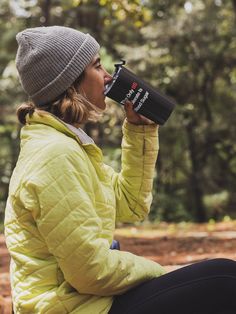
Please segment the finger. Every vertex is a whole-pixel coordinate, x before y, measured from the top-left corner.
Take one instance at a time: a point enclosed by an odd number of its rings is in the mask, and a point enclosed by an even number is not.
[[[124,105],[125,110],[131,112],[133,108],[133,104],[129,101],[126,101]]]

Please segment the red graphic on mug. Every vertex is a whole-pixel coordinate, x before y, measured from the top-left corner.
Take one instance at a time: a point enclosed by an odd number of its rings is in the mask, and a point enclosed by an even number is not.
[[[135,82],[133,82],[131,88],[131,89],[135,90],[137,88],[138,84]]]

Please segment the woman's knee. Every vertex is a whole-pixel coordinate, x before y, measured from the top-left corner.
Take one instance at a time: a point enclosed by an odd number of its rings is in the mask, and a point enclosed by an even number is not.
[[[204,262],[207,269],[209,269],[210,272],[214,272],[216,276],[217,275],[232,275],[236,277],[236,261],[232,260],[233,259],[221,258],[216,258]]]
[[[217,265],[231,267],[236,267],[236,261],[231,259],[225,258],[215,258],[213,259],[207,260]]]

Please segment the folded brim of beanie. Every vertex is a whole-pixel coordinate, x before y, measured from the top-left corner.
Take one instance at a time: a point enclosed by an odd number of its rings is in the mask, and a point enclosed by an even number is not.
[[[87,66],[92,60],[95,55],[99,52],[100,46],[94,38],[88,34],[86,34],[86,38],[85,40],[73,57],[67,65],[63,70],[56,78],[43,88],[36,93],[30,97],[34,103],[38,105],[38,106],[43,105],[54,100],[66,91],[82,73]],[[86,55],[86,59],[82,56]],[[50,72],[50,64],[48,70]]]

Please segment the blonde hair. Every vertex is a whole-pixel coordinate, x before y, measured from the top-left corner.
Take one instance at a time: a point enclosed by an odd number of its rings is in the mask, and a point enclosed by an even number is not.
[[[89,121],[97,121],[101,113],[99,109],[88,100],[86,96],[79,92],[79,85],[82,80],[84,76],[83,74],[56,100],[48,103],[47,104],[38,106],[31,101],[21,104],[17,109],[17,116],[20,123],[26,124],[26,116],[28,113],[31,117],[35,110],[40,110],[47,111],[51,113],[63,121],[70,124],[75,125],[83,124]]]

